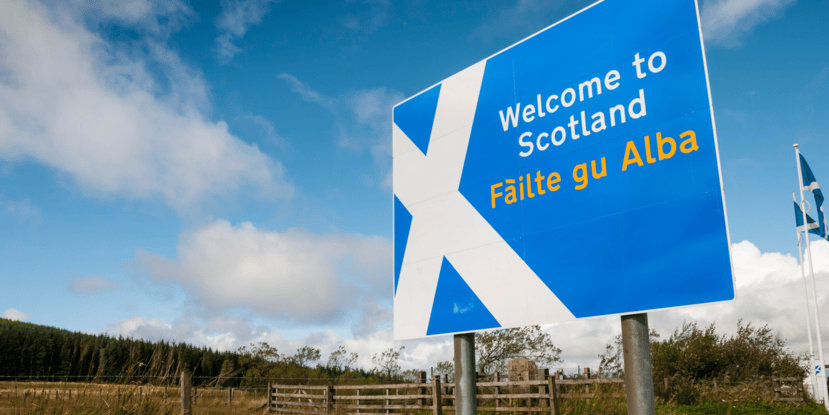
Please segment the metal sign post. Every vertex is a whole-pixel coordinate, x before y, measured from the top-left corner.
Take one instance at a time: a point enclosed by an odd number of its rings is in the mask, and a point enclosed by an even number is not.
[[[625,378],[625,385],[627,404],[628,415],[655,415],[655,409],[651,353],[649,341],[649,330],[647,313],[621,316]]]
[[[455,368],[454,381],[455,385],[454,392],[454,406],[456,415],[474,415],[477,413],[476,378],[475,346],[474,333],[454,334],[454,364]]]

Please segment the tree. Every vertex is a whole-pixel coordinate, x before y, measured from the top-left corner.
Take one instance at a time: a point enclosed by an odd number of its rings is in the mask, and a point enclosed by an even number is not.
[[[450,382],[454,381],[453,380],[454,372],[454,362],[446,360],[446,361],[439,362],[433,373],[436,376],[447,376]]]
[[[605,353],[597,355],[601,360],[598,372],[598,377],[624,377],[623,346],[622,338],[621,334],[615,337],[614,342],[606,345]],[[659,334],[655,330],[651,329],[649,335],[649,340],[652,345],[659,338]]]
[[[320,350],[309,346],[304,346],[298,349],[297,348],[297,353],[289,358],[290,361],[300,366],[305,366],[309,363],[319,360],[321,356]]]
[[[398,378],[400,375],[401,368],[398,363],[401,351],[406,347],[401,345],[397,350],[393,347],[383,352],[378,356],[376,353],[372,358],[372,362],[375,364],[377,373],[385,374],[389,380]]]
[[[346,356],[347,352],[344,346],[340,345],[337,350],[330,354],[328,362],[326,366],[331,370],[336,372],[347,371],[355,364],[358,358],[358,354],[353,352]]]
[[[764,377],[774,376],[789,377],[802,376],[806,371],[805,362],[786,349],[786,342],[774,333],[767,325],[757,328],[748,323],[744,325],[740,319],[736,335],[729,336],[717,334],[714,323],[704,328],[699,327],[697,322],[683,322],[682,328],[677,328],[667,340],[659,340],[659,335],[652,329],[650,333],[650,341],[654,379],[679,378],[689,382],[698,379],[728,378],[734,382],[755,381]],[[621,334],[615,338],[613,343],[607,345],[605,353],[599,355],[601,362],[599,370],[600,376],[624,376]]]
[[[652,344],[654,377],[668,377],[677,376],[689,379],[706,379],[727,377],[733,381],[755,381],[760,378],[772,376],[790,377],[801,376],[807,373],[806,364],[786,348],[786,342],[774,333],[768,326],[754,327],[749,323],[744,325],[739,319],[736,334],[729,337],[717,335],[713,323],[703,330],[698,327],[696,322],[683,324],[682,328],[675,331],[668,340]]]
[[[284,356],[278,353],[278,349],[270,346],[265,342],[260,342],[255,345],[251,342],[250,347],[246,346],[240,347],[237,352],[240,356],[249,359],[257,359],[271,363],[275,363],[283,360]]]
[[[505,329],[486,332],[479,332],[475,334],[475,343],[478,366],[479,370],[489,374],[498,371],[506,371],[507,361],[519,358],[527,358],[534,361],[540,367],[549,367],[554,363],[560,361],[561,350],[554,345],[549,334],[541,331],[540,325],[517,328]]]

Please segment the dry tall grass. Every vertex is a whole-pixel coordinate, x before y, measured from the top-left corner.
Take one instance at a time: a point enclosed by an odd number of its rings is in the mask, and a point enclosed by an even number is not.
[[[23,414],[64,415],[87,414],[120,414],[172,415],[181,413],[180,389],[176,387],[164,387],[68,383],[26,382],[0,382],[0,414]],[[263,412],[266,398],[264,391],[234,391],[231,406],[227,405],[226,390],[204,389],[195,389],[195,403],[193,407],[193,414],[250,414],[254,412]]]
[[[23,414],[64,415],[87,414],[119,414],[180,415],[180,390],[176,387],[165,387],[148,386],[37,382],[0,382],[0,414]],[[773,405],[781,410],[773,413],[799,413],[797,409],[809,405],[805,403],[774,403],[774,393],[768,385],[758,384],[731,384],[715,388],[707,384],[691,384],[700,406],[713,403],[736,407],[749,404]],[[591,396],[584,395],[578,387],[569,392],[572,397],[559,399],[559,415],[627,415],[626,402],[622,385],[598,385],[591,388]],[[227,406],[226,390],[195,388],[196,403],[193,407],[193,414],[244,414],[265,413],[266,396],[264,392],[235,391],[231,405]],[[670,399],[657,398],[657,413],[661,415],[687,414],[689,406],[680,404]],[[523,415],[524,412],[494,412],[478,411],[482,415]],[[515,399],[511,406],[519,407],[528,406],[531,402]],[[431,411],[420,411],[415,415],[431,415]],[[543,412],[533,414],[549,414],[549,408],[545,407]],[[332,415],[344,415],[340,409]],[[448,415],[453,415],[453,411],[443,411]]]

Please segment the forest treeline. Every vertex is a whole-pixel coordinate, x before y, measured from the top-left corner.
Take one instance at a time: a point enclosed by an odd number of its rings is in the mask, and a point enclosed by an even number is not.
[[[399,362],[403,346],[378,353],[371,359],[374,367],[368,370],[355,366],[358,356],[342,347],[331,353],[326,364],[320,363],[320,349],[304,346],[289,356],[265,343],[252,344],[233,351],[221,351],[163,340],[155,342],[137,339],[88,334],[0,318],[0,380],[38,380],[132,383],[175,384],[183,369],[192,371],[194,384],[205,386],[262,386],[272,379],[281,383],[298,383],[340,381],[366,383],[415,380],[417,369],[402,370]],[[806,359],[791,352],[784,341],[767,326],[757,327],[739,322],[737,333],[729,336],[717,334],[714,325],[702,328],[692,321],[677,329],[668,339],[663,340],[652,330],[651,341],[654,378],[692,383],[696,380],[727,379],[733,382],[750,382],[771,376],[803,376],[806,372]],[[552,336],[536,326],[476,332],[476,357],[479,372],[506,371],[506,361],[522,357],[534,360],[541,368],[552,368],[561,362],[561,350],[554,345]],[[619,335],[600,357],[599,377],[623,376],[622,340]],[[452,376],[455,368],[451,361],[437,363],[431,373]]]
[[[215,377],[221,373],[222,366],[238,362],[239,356],[233,352],[215,351],[209,348],[192,346],[187,344],[161,341],[153,342],[120,337],[116,338],[105,334],[94,335],[0,318],[0,375],[4,379],[33,379],[71,381],[88,381],[93,380],[107,382],[126,377],[138,378],[152,376],[173,379],[185,367],[192,368],[196,377]]]
[[[0,318],[0,380],[37,380],[83,382],[174,384],[178,382],[181,370],[191,370],[194,384],[214,386],[247,386],[267,382],[262,377],[301,379],[324,379],[346,376],[369,379],[376,374],[352,367],[357,356],[353,352],[349,357],[343,347],[333,353],[327,364],[310,367],[310,363],[320,358],[320,350],[306,346],[293,355],[287,357],[265,343],[243,347],[235,351],[220,351],[209,348],[162,340],[155,342],[145,340],[110,336],[105,334],[89,334]]]

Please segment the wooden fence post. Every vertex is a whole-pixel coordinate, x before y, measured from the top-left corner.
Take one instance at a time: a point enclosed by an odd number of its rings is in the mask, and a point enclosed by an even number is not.
[[[545,381],[549,376],[549,369],[538,369],[537,372],[536,380]],[[540,398],[535,400],[539,406],[544,406],[548,401]],[[538,386],[538,392],[542,394],[544,386]]]
[[[500,408],[500,399],[498,395],[500,394],[500,386],[495,386],[494,391],[493,391],[496,396],[495,399],[495,404],[496,408]],[[494,381],[496,382],[500,382],[501,380],[500,376],[500,372],[495,371],[494,376]],[[497,411],[496,410],[496,415],[497,415]]]
[[[421,370],[418,374],[417,379],[417,383],[421,384],[425,384],[427,381],[426,376],[426,372]],[[425,395],[426,393],[426,389],[424,388],[418,388],[417,390],[417,394],[420,395]],[[416,401],[418,406],[422,406],[425,404],[424,399],[420,398]]]
[[[450,388],[448,387],[444,387],[444,388],[442,391],[442,395],[448,395],[450,391]],[[448,374],[444,374],[443,377],[443,382],[444,384],[448,384],[449,382],[448,378]]]
[[[450,389],[448,386],[444,386],[442,391],[441,389],[440,393],[441,391],[441,400],[445,396],[449,394]],[[443,382],[444,384],[449,383],[449,375],[443,375]]]
[[[267,411],[270,412],[272,407],[272,398],[273,394],[272,389],[272,384],[269,382],[267,386],[266,395],[267,393]]]
[[[432,395],[433,411],[433,415],[442,415],[442,407],[441,388],[440,383],[439,376],[433,376],[432,381]]]
[[[557,372],[556,371],[555,378],[556,380],[560,380],[563,378],[563,374],[561,370]],[[563,393],[567,393],[566,387],[564,386],[560,386],[562,394]],[[556,393],[560,392],[559,391],[558,388],[560,387],[558,386],[555,387],[557,388]]]
[[[557,376],[550,376],[547,378],[548,382],[548,395],[550,410],[550,415],[558,415],[557,387],[555,381]]]
[[[360,414],[361,413],[361,409],[359,407],[361,404],[361,400],[359,399],[356,400],[357,404],[358,408],[357,407],[356,413]],[[357,389],[356,392],[356,394],[357,396],[361,396],[361,389]]]
[[[385,393],[387,397],[390,395],[390,389],[385,389]],[[391,404],[389,399],[387,399],[384,401],[387,406]],[[385,413],[388,414],[390,413],[389,409],[387,409],[386,408]]]
[[[182,415],[192,415],[191,389],[191,385],[190,374],[187,370],[181,372],[181,409]]]
[[[334,411],[334,404],[335,406],[334,397],[334,389],[332,385],[329,385],[325,390],[326,413],[331,415]]]

